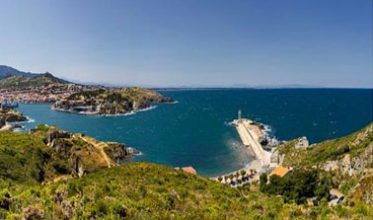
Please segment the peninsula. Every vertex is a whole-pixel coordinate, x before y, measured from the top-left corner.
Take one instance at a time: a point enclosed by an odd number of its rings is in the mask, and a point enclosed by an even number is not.
[[[165,103],[171,103],[172,99],[168,97],[165,97],[155,91],[136,87],[136,88],[105,89],[101,89],[89,91],[84,91],[75,93],[64,99],[55,102],[52,108],[59,111],[93,115],[110,115],[125,114],[142,110],[150,107],[156,104]]]

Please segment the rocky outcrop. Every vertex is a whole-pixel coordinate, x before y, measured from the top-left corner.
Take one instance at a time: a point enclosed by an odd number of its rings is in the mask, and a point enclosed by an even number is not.
[[[298,139],[295,144],[295,149],[298,149],[305,148],[309,147],[309,142],[307,138],[308,137],[303,136],[305,137],[298,138]]]
[[[38,133],[44,136],[43,140],[46,145],[53,150],[62,161],[65,161],[65,164],[61,164],[56,167],[60,170],[66,170],[67,174],[80,177],[87,173],[103,168],[107,168],[120,163],[138,154],[138,151],[123,144],[114,142],[101,142],[81,134],[73,134],[54,127],[44,126],[32,130],[33,133]]]
[[[351,176],[363,173],[365,170],[369,168],[373,168],[373,143],[371,143],[363,152],[357,155],[353,156],[350,154],[345,154],[345,155],[342,159],[338,160],[334,160],[325,162],[322,166],[322,170],[323,169],[327,171],[331,171],[340,170],[343,174],[347,174]]]
[[[285,157],[285,155],[284,154],[280,154],[278,150],[276,149],[271,155],[271,159],[270,157],[271,163],[281,164],[280,165],[282,164]]]
[[[45,216],[44,211],[34,207],[30,206],[22,210],[23,219],[26,220],[44,220],[45,218]]]
[[[137,150],[120,143],[112,142],[108,142],[107,145],[109,147],[104,148],[105,153],[111,158],[114,162],[119,163],[124,160],[128,159],[134,156],[135,155],[139,154],[139,150],[138,152]]]
[[[27,121],[27,119],[24,115],[19,112],[16,111],[12,109],[0,109],[0,129],[4,127],[7,123],[11,123]],[[10,126],[9,129],[12,130],[12,126]]]
[[[369,170],[367,170],[363,176],[359,181],[359,182],[353,189],[349,196],[356,201],[363,201],[371,205],[373,205],[373,170],[371,169]]]
[[[65,190],[60,190],[55,193],[53,197],[53,200],[56,205],[56,208],[61,212],[65,219],[71,219],[73,216],[76,210],[76,205],[75,203],[68,200],[67,195],[67,191]]]

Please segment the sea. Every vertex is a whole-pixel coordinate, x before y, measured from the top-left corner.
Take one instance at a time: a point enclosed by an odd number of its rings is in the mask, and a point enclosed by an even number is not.
[[[328,139],[341,137],[357,130],[373,121],[373,89],[175,89],[160,90],[163,95],[172,97],[177,103],[157,105],[148,110],[126,115],[116,116],[91,116],[60,112],[52,110],[48,104],[20,104],[18,110],[25,114],[31,120],[22,124],[25,130],[31,129],[39,124],[50,124],[72,132],[79,132],[103,141],[114,141],[124,143],[142,152],[130,161],[146,161],[176,167],[191,166],[195,168],[199,174],[206,176],[214,176],[236,170],[244,166],[253,159],[244,151],[240,140],[235,128],[230,125],[231,121],[237,118],[238,110],[242,110],[242,116],[265,124],[270,134],[280,140],[288,140],[299,137],[306,136],[312,144]]]

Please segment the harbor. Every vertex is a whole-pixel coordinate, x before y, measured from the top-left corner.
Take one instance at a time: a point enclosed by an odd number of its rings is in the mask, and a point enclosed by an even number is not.
[[[238,113],[238,118],[231,123],[235,128],[241,140],[243,146],[246,152],[256,158],[248,164],[243,168],[220,176],[211,178],[225,184],[231,185],[232,187],[236,187],[241,186],[247,183],[258,180],[261,173],[264,173],[269,171],[279,164],[271,162],[272,151],[276,148],[279,144],[277,140],[269,136],[265,129],[264,125],[249,119],[240,117],[242,114],[240,110]]]

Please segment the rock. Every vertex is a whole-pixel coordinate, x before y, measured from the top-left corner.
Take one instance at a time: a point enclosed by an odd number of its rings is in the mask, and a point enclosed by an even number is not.
[[[345,155],[342,159],[338,160],[328,161],[322,165],[322,169],[329,171],[338,170],[342,171],[342,173],[350,175],[350,176],[363,173],[366,169],[371,168],[373,167],[373,143],[372,143],[361,153],[353,157],[352,158],[350,154],[345,154]]]
[[[11,196],[9,192],[5,192],[2,196],[1,194],[0,203],[0,208],[2,209],[9,210],[10,208],[11,203],[12,201]]]
[[[114,161],[117,163],[119,163],[119,162],[129,158],[139,153],[138,151],[132,148],[128,147],[123,144],[118,143],[114,142],[108,142],[108,147],[104,149],[106,154]]]
[[[48,145],[52,143],[53,141],[53,140],[61,138],[70,138],[71,136],[71,134],[65,131],[59,130],[52,130],[54,131],[49,131],[47,135],[47,138],[45,140],[46,144],[48,144]]]
[[[65,219],[71,219],[73,216],[75,212],[76,207],[75,209],[74,203],[70,202],[67,198],[67,191],[63,190],[64,191],[59,191],[54,194],[53,199],[53,200],[58,208],[62,213],[64,215]]]
[[[276,163],[281,165],[283,163],[285,156],[284,154],[280,154],[278,149],[276,149],[271,155],[271,159],[270,157],[271,163]]]
[[[22,213],[23,217],[24,220],[41,220],[45,219],[44,215],[44,211],[33,207],[28,207],[24,209],[23,209]]]
[[[301,138],[300,138],[296,141],[295,145],[295,149],[298,149],[305,148],[309,147],[309,142],[307,138],[308,137],[303,137]]]
[[[122,205],[122,207],[120,209],[120,211],[119,209],[117,213],[121,219],[126,219],[128,211],[128,208],[126,206]]]

